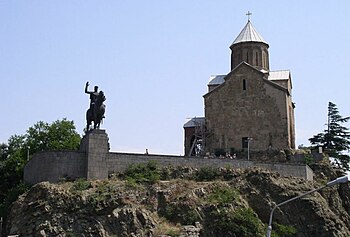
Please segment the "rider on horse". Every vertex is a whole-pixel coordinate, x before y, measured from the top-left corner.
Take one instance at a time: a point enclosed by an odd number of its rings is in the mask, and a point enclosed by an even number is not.
[[[85,89],[85,93],[90,95],[90,110],[93,111],[94,111],[94,106],[97,98],[99,94],[98,90],[98,86],[96,86],[94,87],[94,91],[90,92],[91,91],[88,91],[89,82],[86,82]]]
[[[93,123],[94,121],[94,129],[99,128],[101,122],[103,118],[105,118],[104,114],[105,112],[105,105],[102,103],[107,99],[104,95],[103,91],[98,92],[98,86],[95,86],[93,91],[92,92],[88,91],[89,82],[86,82],[85,89],[85,93],[90,95],[90,108],[87,110],[86,115],[87,125],[86,129],[89,130],[92,121]]]

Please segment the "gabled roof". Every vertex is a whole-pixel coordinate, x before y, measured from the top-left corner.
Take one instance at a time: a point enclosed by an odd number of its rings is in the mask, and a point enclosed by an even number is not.
[[[289,94],[289,91],[284,87],[280,85],[275,82],[272,81],[275,80],[284,80],[289,79],[290,73],[288,70],[275,71],[271,71],[268,73],[272,73],[272,77],[271,78],[276,78],[274,79],[270,79],[270,74],[267,78],[266,73],[261,71],[247,63],[243,61],[233,69],[230,73],[226,75],[224,75],[210,76],[214,78],[214,79],[212,80],[216,80],[215,77],[219,77],[221,83],[215,84],[211,84],[211,80],[208,85],[220,85],[213,90],[203,95],[203,97],[205,97],[223,85],[226,77],[233,73],[240,67],[245,65],[253,69],[257,72],[262,74],[263,75],[263,80],[267,83],[278,89],[283,91]],[[216,81],[219,82],[219,80]]]
[[[244,42],[259,42],[263,43],[268,44],[263,38],[255,29],[251,23],[249,19],[247,23],[238,36],[234,41],[231,46],[235,44],[241,43]]]

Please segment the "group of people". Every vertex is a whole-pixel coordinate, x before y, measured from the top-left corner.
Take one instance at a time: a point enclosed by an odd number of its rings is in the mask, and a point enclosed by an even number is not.
[[[237,157],[236,153],[233,154],[226,152],[225,155],[222,155],[222,154],[218,156],[214,154],[207,153],[204,157],[204,158],[215,159],[213,158],[218,159],[216,158],[223,159],[236,159]]]

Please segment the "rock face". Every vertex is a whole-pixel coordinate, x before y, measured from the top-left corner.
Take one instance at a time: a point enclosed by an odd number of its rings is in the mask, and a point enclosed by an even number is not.
[[[114,178],[109,180],[88,182],[81,180],[59,184],[41,183],[34,186],[14,203],[12,209],[7,226],[8,234],[18,234],[25,237],[43,236],[99,236],[104,237],[111,236],[126,237],[179,236],[183,237],[264,236],[270,212],[274,204],[278,203],[322,185],[328,180],[341,176],[327,167],[320,165],[314,168],[317,175],[314,182],[307,181],[295,178],[284,178],[275,173],[257,169],[243,171],[227,169],[221,169],[219,178],[212,181],[198,182],[190,179],[198,171],[184,168],[174,169],[169,179],[146,185],[135,184]],[[350,236],[350,190],[348,184],[326,189],[281,207],[274,212],[274,228],[276,236],[323,237],[335,237]],[[174,174],[178,179],[170,179]]]

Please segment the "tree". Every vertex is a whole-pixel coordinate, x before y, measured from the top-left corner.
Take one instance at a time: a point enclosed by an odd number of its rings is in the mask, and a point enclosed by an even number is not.
[[[311,138],[309,140],[312,145],[321,146],[326,154],[330,157],[335,158],[337,163],[341,165],[344,169],[349,170],[349,166],[350,156],[342,153],[342,152],[350,149],[350,136],[349,129],[341,124],[348,122],[347,121],[350,119],[350,117],[342,117],[339,112],[335,104],[329,101],[328,108],[328,116],[327,127],[323,133],[319,133]]]
[[[13,135],[8,140],[8,144],[1,143],[0,145],[0,217],[3,217],[3,233],[6,222],[6,217],[12,202],[16,200],[18,196],[26,190],[26,185],[22,183],[23,175],[23,170],[24,166],[32,154],[40,151],[55,150],[78,150],[80,143],[80,135],[75,130],[74,122],[64,119],[55,121],[51,124],[41,121],[38,122],[28,129],[25,135]]]

